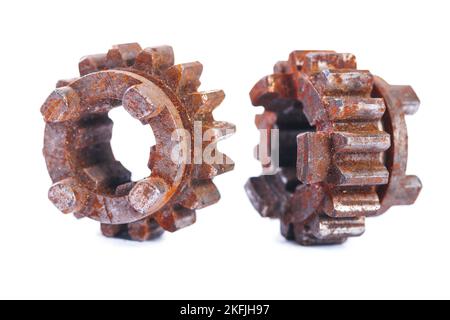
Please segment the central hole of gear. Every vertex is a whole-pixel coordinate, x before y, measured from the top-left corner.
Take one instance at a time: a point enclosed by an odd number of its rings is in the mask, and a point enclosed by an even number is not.
[[[147,177],[150,175],[150,170],[148,167],[148,163],[151,145],[152,146],[156,144],[155,137],[151,128],[149,125],[143,125],[137,120],[131,117],[129,113],[122,107],[117,107],[109,112],[109,116],[114,122],[111,145],[115,158],[119,160],[125,168],[127,168],[132,174],[132,180],[137,181]]]

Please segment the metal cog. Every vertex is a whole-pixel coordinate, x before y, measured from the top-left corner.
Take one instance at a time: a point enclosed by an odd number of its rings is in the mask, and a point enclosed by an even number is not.
[[[41,109],[46,124],[44,147],[44,154],[53,185],[49,191],[49,198],[62,213],[74,213],[77,218],[88,217],[101,222],[101,229],[104,236],[126,238],[139,241],[149,240],[162,234],[163,230],[172,232],[195,223],[197,210],[216,203],[221,196],[211,179],[234,168],[233,161],[215,149],[217,142],[235,132],[234,125],[213,120],[212,112],[225,98],[223,90],[198,92],[203,66],[198,62],[174,65],[174,54],[171,47],[165,46],[142,49],[137,43],[115,46],[105,54],[91,55],[83,58],[79,64],[80,78],[58,81],[56,89],[48,98]],[[151,174],[148,178],[135,182],[131,181],[131,173],[115,159],[110,144],[113,124],[107,115],[110,110],[121,105],[135,118],[140,120],[144,125],[151,125],[157,144],[151,148],[149,163]],[[201,153],[209,145],[216,159],[223,159],[218,163],[184,161],[172,161],[173,150],[191,150],[190,146],[194,146],[194,130],[209,132],[209,141],[200,143]],[[189,140],[183,137],[179,128],[190,134]],[[194,157],[194,150],[185,157]]]
[[[245,188],[254,206],[264,217],[279,218],[281,222],[281,231],[284,236],[303,245],[335,244],[344,242],[348,238],[362,235],[365,230],[365,218],[381,214],[394,205],[406,205],[414,203],[422,187],[420,180],[415,176],[406,176],[407,150],[407,136],[405,114],[414,114],[421,103],[410,86],[392,86],[367,71],[357,70],[355,55],[338,53],[331,51],[294,51],[287,60],[275,64],[273,75],[264,78],[255,85],[250,94],[253,105],[265,107],[264,114],[255,116],[257,127],[262,130],[279,129],[280,167],[273,176],[262,176],[250,179]],[[267,144],[266,149],[274,142],[269,140],[260,142]],[[266,167],[274,166],[269,162]]]

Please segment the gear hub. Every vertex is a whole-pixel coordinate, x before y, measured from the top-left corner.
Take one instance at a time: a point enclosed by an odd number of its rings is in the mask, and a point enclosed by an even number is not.
[[[49,191],[49,198],[59,210],[65,213],[74,213],[77,218],[88,217],[100,222],[104,236],[125,238],[142,241],[159,236],[165,230],[172,232],[195,223],[197,210],[216,203],[221,197],[212,180],[216,176],[233,169],[234,164],[230,159],[216,150],[217,142],[234,132],[234,126],[228,123],[215,121],[211,113],[224,99],[224,91],[197,92],[202,65],[198,62],[175,65],[172,47],[166,46],[142,49],[138,44],[116,45],[105,54],[87,56],[79,62],[80,78],[58,81],[56,90],[48,97],[41,110],[46,123],[44,147],[44,155],[53,184]],[[114,156],[110,144],[113,124],[107,114],[111,109],[122,105],[133,117],[150,126],[155,135],[156,145],[151,147],[149,163],[151,174],[141,181],[131,182],[131,174]],[[206,148],[210,148],[216,162],[190,161],[194,154],[206,152]],[[208,132],[209,141],[195,141],[195,130],[201,134]],[[200,150],[190,149],[195,143]]]
[[[406,175],[407,155],[407,134],[405,115],[415,114],[420,103],[411,86],[392,86],[367,71],[357,70],[355,55],[337,53],[333,51],[296,51],[290,54],[289,60],[276,63],[273,74],[264,78],[257,83],[250,94],[253,105],[265,107],[263,114],[256,116],[256,125],[260,130],[267,131],[278,128],[279,140],[261,139],[258,149],[271,150],[276,143],[279,148],[279,157],[275,158],[273,154],[264,159],[263,166],[274,174],[251,178],[246,185],[246,190],[252,203],[262,216],[281,219],[281,232],[288,240],[294,240],[303,245],[340,244],[349,238],[362,235],[365,230],[365,218],[382,214],[394,205],[409,205],[414,203],[422,187],[420,180],[415,176]]]

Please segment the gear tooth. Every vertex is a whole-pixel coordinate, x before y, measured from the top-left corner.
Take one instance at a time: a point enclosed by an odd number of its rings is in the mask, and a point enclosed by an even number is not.
[[[357,70],[325,70],[312,76],[312,80],[316,89],[321,93],[328,96],[351,95],[360,95],[368,98],[373,88],[373,77],[369,71]]]
[[[169,68],[174,65],[174,52],[171,46],[160,46],[156,47],[150,47],[143,50],[139,53],[134,64],[134,68],[150,73],[160,74]]]
[[[404,195],[401,202],[402,205],[409,205],[415,203],[422,189],[422,183],[420,179],[416,176],[412,175],[409,175],[404,177],[401,181],[401,185],[403,186],[404,190]]]
[[[82,188],[79,187],[76,180],[72,178],[67,178],[52,185],[48,192],[48,198],[62,213],[67,214],[77,212],[83,210],[87,202],[88,198],[88,192]]]
[[[168,101],[168,99],[161,99],[156,103],[152,101],[147,98],[153,92],[159,89],[156,85],[148,83],[144,84],[141,83],[130,87],[127,89],[122,98],[122,106],[129,112],[131,116],[139,120],[144,124],[148,123],[149,120],[159,115]]]
[[[313,219],[313,220],[306,223],[297,223],[287,224],[283,222],[281,224],[281,231],[284,236],[289,240],[294,240],[298,243],[303,246],[315,246],[330,245],[341,244],[347,241],[348,236],[342,234],[339,236],[327,237],[319,238],[314,235],[314,231],[315,223],[318,218]]]
[[[263,78],[254,86],[250,92],[250,96],[253,106],[268,106],[273,100],[278,99],[293,99],[295,96],[295,91],[292,76],[289,74],[272,74],[274,75],[267,76]]]
[[[200,85],[200,77],[204,68],[200,62],[190,62],[192,63],[187,63],[175,65],[169,68],[166,73],[166,77],[169,85],[174,91],[179,92],[185,91],[188,92],[195,92]]]
[[[194,166],[194,178],[202,180],[207,179],[211,179],[226,172],[230,171],[234,168],[225,167],[216,165],[206,164],[199,164]]]
[[[330,120],[335,121],[371,121],[380,120],[386,111],[386,107],[383,99],[379,98],[343,97],[324,97],[324,103]]]
[[[291,72],[290,67],[288,61],[278,61],[274,66],[273,70],[275,74],[279,74],[278,73],[282,74],[289,73]]]
[[[178,230],[194,224],[196,220],[196,215],[195,210],[191,210],[186,208],[180,207],[175,207],[173,208],[169,208],[165,210],[157,212],[154,216],[157,223],[165,230],[170,232],[174,232]]]
[[[115,49],[113,48],[108,51],[107,55],[106,64],[106,68],[109,69],[120,68],[124,68],[126,67],[126,63],[123,59],[119,49]]]
[[[220,200],[220,194],[217,188],[214,183],[210,180],[200,180],[198,181],[194,181],[189,188],[186,197],[180,204],[183,207],[191,210],[200,209],[207,207],[216,203]]]
[[[348,132],[334,132],[332,135],[332,139],[334,151],[338,153],[374,152],[373,153],[379,152],[383,152],[389,149],[391,145],[391,139],[389,134],[383,131],[377,131],[373,132],[360,132],[356,133]]]
[[[79,71],[81,76],[84,76],[88,74],[106,69],[107,54],[96,54],[94,55],[89,55],[82,58],[79,63]]]
[[[165,200],[167,193],[169,189],[169,184],[163,179],[159,177],[151,176],[136,183],[128,195],[128,199],[131,206],[138,212],[145,215],[160,209]]]
[[[399,179],[398,184],[399,187],[395,190],[395,199],[393,205],[410,205],[414,204],[418,197],[422,189],[422,183],[418,177],[413,175],[407,175],[409,176],[404,176]]]
[[[153,218],[145,218],[145,219],[135,222],[127,224],[128,235],[131,240],[138,241],[146,241],[157,238],[162,235],[164,231]]]
[[[125,44],[114,45],[113,48],[109,50],[106,56],[106,67],[109,69],[125,67],[128,67],[133,65],[135,61],[137,56],[142,50],[139,44],[135,43],[131,43]]]
[[[311,184],[321,182],[326,180],[331,162],[330,138],[328,134],[323,132],[308,132],[297,135],[297,176],[299,180],[306,184]]]
[[[312,222],[311,227],[312,234],[317,238],[323,240],[331,240],[344,238],[361,236],[365,231],[365,217],[351,218],[341,218],[337,219],[328,217],[323,215],[320,215]]]
[[[234,164],[233,160],[224,154],[216,151],[216,158],[224,159],[222,164],[207,164],[205,163],[194,165],[194,178],[200,180],[211,179],[217,176],[225,173],[230,171],[234,169]]]
[[[262,176],[250,178],[246,184],[245,187],[246,192],[252,204],[262,217],[279,218],[285,214],[287,209],[288,196],[284,189],[284,185],[280,179],[280,175],[262,175]]]
[[[331,179],[339,186],[362,186],[367,185],[369,186],[384,185],[389,182],[389,173],[385,166],[379,162],[369,161],[357,161],[353,162],[345,161],[339,161],[335,164],[334,177]]]
[[[353,70],[357,68],[356,57],[352,54],[346,53],[324,52],[312,52],[305,54],[302,71],[307,74],[311,74],[325,70],[329,70],[344,69]]]
[[[295,241],[294,224],[287,222],[285,222],[282,218],[280,221],[280,231],[282,235],[287,239],[285,240],[294,241]]]
[[[303,66],[303,60],[306,53],[310,51],[301,51],[297,50],[292,52],[291,52],[288,59],[288,62],[292,73],[295,73],[300,72]]]
[[[279,217],[280,215],[277,209],[278,205],[278,199],[273,197],[273,193],[270,184],[266,180],[266,176],[260,176],[258,177],[254,177],[249,179],[245,186],[246,192],[250,201],[254,207],[260,214],[263,217]]]
[[[211,114],[215,108],[219,106],[223,101],[225,97],[225,94],[223,90],[212,90],[214,91],[195,92],[190,95],[191,99],[191,103],[193,108],[194,113],[201,117],[201,116]]]
[[[300,71],[302,71],[304,63],[305,57],[307,54],[312,53],[318,52],[323,53],[334,53],[334,51],[320,50],[297,50],[292,52],[289,56],[288,63],[290,67],[292,73],[296,73]]]
[[[315,126],[319,123],[325,123],[328,121],[327,114],[326,110],[322,107],[323,105],[324,97],[314,85],[312,79],[308,75],[301,73],[297,77],[298,90],[297,91],[298,99],[301,101],[307,101],[306,103],[302,103],[302,110],[308,122],[311,126]]]
[[[113,238],[114,237],[121,237],[122,234],[126,232],[126,225],[119,225],[105,224],[101,224],[101,231],[104,236],[107,237]]]
[[[323,184],[313,184],[309,185],[301,184],[296,187],[296,188],[292,196],[289,201],[290,203],[290,212],[292,216],[289,222],[296,223],[304,223],[309,220],[312,216],[316,215],[322,210],[324,197],[325,197],[325,189]]]
[[[227,138],[234,134],[236,131],[236,126],[230,123],[222,121],[213,121],[209,122],[203,123],[204,138],[206,141],[217,142]]]
[[[417,95],[411,86],[403,85],[391,85],[389,89],[392,95],[396,97],[400,104],[403,111],[406,115],[411,115],[415,114],[418,110],[420,106],[420,101]]]
[[[324,207],[324,211],[329,217],[340,218],[347,218],[365,216],[371,216],[375,215],[381,207],[378,195],[373,188],[369,189],[366,189],[360,190],[357,189],[353,190],[335,190],[326,200]]]
[[[225,154],[221,153],[220,154],[224,160],[224,165],[225,167],[222,173],[227,172],[233,169],[234,167],[234,161],[229,157]]]
[[[121,44],[113,46],[113,49],[117,49],[120,53],[124,62],[125,62],[127,66],[131,66],[134,62],[137,56],[142,50],[141,46],[137,43],[129,43],[127,44]]]
[[[78,117],[77,111],[80,105],[80,97],[77,92],[72,87],[66,86],[55,89],[51,95],[47,99],[41,108],[41,112],[46,122],[63,122],[67,121],[72,120]]]

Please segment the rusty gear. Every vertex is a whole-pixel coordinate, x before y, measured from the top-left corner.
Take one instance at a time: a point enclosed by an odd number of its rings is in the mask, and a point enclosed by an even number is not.
[[[257,127],[262,130],[279,129],[279,169],[274,168],[273,154],[263,165],[276,171],[274,175],[263,175],[250,179],[245,188],[252,203],[262,216],[281,219],[281,232],[288,240],[294,240],[303,245],[335,244],[344,242],[347,238],[362,235],[365,230],[365,218],[382,214],[392,206],[413,204],[418,196],[422,187],[420,180],[415,176],[406,175],[407,155],[407,135],[405,115],[415,114],[420,103],[411,86],[392,86],[367,71],[357,70],[355,55],[326,51],[296,51],[290,54],[289,60],[277,63],[274,68],[274,74],[264,78],[255,85],[250,94],[253,105],[265,107],[264,113],[256,116]],[[259,143],[268,151],[275,142],[269,140]]]
[[[234,126],[228,123],[215,121],[211,113],[224,99],[224,91],[197,92],[203,67],[199,62],[174,65],[173,48],[166,46],[143,49],[137,44],[116,45],[105,54],[87,56],[79,62],[80,78],[59,81],[56,90],[48,97],[41,110],[46,123],[44,147],[44,154],[53,185],[49,191],[49,198],[62,213],[74,213],[77,218],[88,217],[100,222],[104,236],[126,238],[142,241],[157,237],[165,230],[172,232],[195,223],[196,210],[216,203],[221,197],[212,180],[215,176],[233,169],[233,162],[215,149],[217,142],[234,131]],[[110,144],[113,123],[107,115],[110,110],[121,105],[134,117],[153,129],[157,144],[151,148],[149,163],[151,176],[138,182],[131,182],[131,173],[115,159]],[[205,151],[206,145],[213,146],[214,159],[223,159],[222,163],[211,163],[182,161],[182,150],[188,152],[194,144],[194,132],[196,123],[200,123],[200,133],[210,131],[208,145],[203,140],[200,144],[201,152]],[[178,161],[173,161],[173,150],[179,150],[179,156]],[[182,136],[183,132],[189,132],[189,138]],[[188,156],[193,156],[194,150]]]

